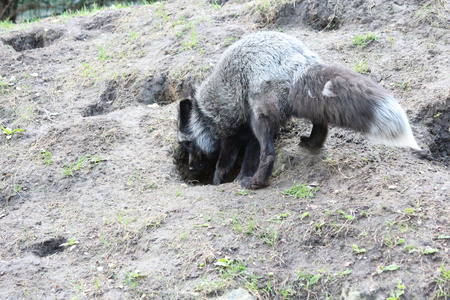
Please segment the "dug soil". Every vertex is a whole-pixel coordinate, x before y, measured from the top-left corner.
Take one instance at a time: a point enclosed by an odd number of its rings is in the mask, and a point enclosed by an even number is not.
[[[215,298],[240,287],[256,299],[411,299],[450,299],[450,42],[448,1],[382,0],[237,1],[176,0],[126,7],[120,6],[45,19],[31,23],[0,27],[0,190],[0,299],[194,299]],[[323,149],[314,154],[299,146],[299,135],[311,130],[308,120],[293,120],[278,134],[276,164],[270,187],[250,192],[233,182],[211,186],[211,172],[191,175],[186,170],[186,155],[176,142],[177,101],[183,97],[188,81],[201,82],[211,71],[225,49],[246,34],[263,30],[283,31],[298,38],[329,63],[339,63],[364,74],[389,90],[405,109],[422,152],[370,144],[361,135],[333,127]],[[310,193],[291,195],[294,187],[302,187]]]

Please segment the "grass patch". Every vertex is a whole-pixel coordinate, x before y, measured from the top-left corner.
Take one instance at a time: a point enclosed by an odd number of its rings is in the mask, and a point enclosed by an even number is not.
[[[370,33],[366,33],[366,35],[356,35],[352,40],[353,44],[362,48],[364,48],[371,43],[377,40],[377,38],[375,34]]]
[[[137,288],[140,283],[142,279],[146,277],[146,275],[140,274],[139,275],[139,271],[133,271],[135,272],[126,273],[123,279],[123,283],[131,288]]]
[[[93,168],[97,164],[102,161],[106,161],[106,159],[98,155],[86,155],[79,158],[78,158],[76,162],[65,166],[65,168],[63,171],[63,177],[71,176],[73,177],[75,176],[75,172],[81,170],[81,169],[86,167],[89,169]]]
[[[16,24],[9,20],[5,20],[0,22],[0,28],[3,29],[11,29],[16,26]]]
[[[190,37],[182,43],[183,48],[180,51],[180,52],[186,50],[192,50],[197,44],[197,36],[195,31],[193,30],[192,29]]]
[[[9,92],[8,86],[9,88],[9,83],[6,81],[5,80],[1,75],[0,78],[0,92],[1,94],[5,94],[5,93]]]
[[[285,195],[294,196],[294,198],[304,198],[309,199],[314,197],[316,193],[319,189],[318,187],[311,187],[305,184],[297,184],[296,186],[294,181],[294,186],[282,192],[281,194]]]
[[[370,71],[368,62],[364,61],[360,61],[360,62],[353,65],[352,68],[355,71],[362,74],[368,74],[369,72]]]

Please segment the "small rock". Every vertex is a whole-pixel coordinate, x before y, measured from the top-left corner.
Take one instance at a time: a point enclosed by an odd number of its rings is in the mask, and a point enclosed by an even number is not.
[[[215,298],[217,300],[255,300],[255,297],[254,297],[246,290],[242,288],[237,288],[239,289],[232,290],[223,295],[223,296]]]
[[[395,185],[392,185],[388,186],[388,189],[391,190],[396,190],[397,188],[397,186]]]

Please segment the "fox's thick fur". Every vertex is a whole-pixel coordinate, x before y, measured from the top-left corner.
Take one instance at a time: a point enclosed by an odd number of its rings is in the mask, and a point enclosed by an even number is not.
[[[282,33],[270,32],[261,32],[245,36],[226,50],[210,76],[202,83],[193,96],[180,102],[178,141],[189,151],[190,157],[189,166],[191,170],[199,170],[203,157],[217,153],[218,157],[214,179],[215,184],[222,183],[231,169],[242,146],[246,148],[241,170],[238,179],[244,187],[253,189],[268,186],[275,158],[274,137],[280,126],[293,116],[312,120],[313,128],[309,137],[302,136],[301,141],[304,146],[312,148],[321,147],[328,133],[328,124],[349,128],[362,133],[371,140],[394,146],[418,148],[406,116],[399,104],[386,90],[366,77],[344,67],[325,65],[319,57],[294,37]]]

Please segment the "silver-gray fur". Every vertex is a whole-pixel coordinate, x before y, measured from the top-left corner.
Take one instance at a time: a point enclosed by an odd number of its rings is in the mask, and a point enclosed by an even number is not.
[[[310,119],[314,125],[310,137],[302,137],[302,143],[310,147],[320,147],[326,139],[329,124],[352,129],[361,132],[373,140],[396,146],[410,147],[418,149],[405,114],[395,99],[384,89],[366,77],[344,67],[324,65],[321,59],[294,37],[282,33],[270,32],[260,32],[246,36],[226,50],[210,76],[203,82],[189,102],[180,102],[179,139],[192,154],[199,151],[208,154],[219,152],[214,183],[219,184],[223,181],[237,155],[237,146],[243,143],[247,147],[243,165],[238,178],[246,188],[260,188],[268,185],[275,155],[273,144],[273,136],[281,125],[292,116]]]
[[[296,77],[300,76],[305,68],[312,64],[321,63],[321,59],[294,37],[285,34],[272,32],[260,32],[249,35],[229,47],[222,55],[213,72],[201,85],[197,90],[195,97],[199,110],[194,110],[190,125],[193,134],[193,138],[198,140],[198,145],[206,152],[214,151],[218,142],[218,137],[234,135],[241,125],[249,123],[252,115],[256,115],[267,112],[272,106],[278,123],[283,123],[291,114],[286,102],[289,91]],[[254,97],[269,92],[278,94],[276,103],[258,102],[259,97]],[[215,126],[209,126],[212,122]]]

